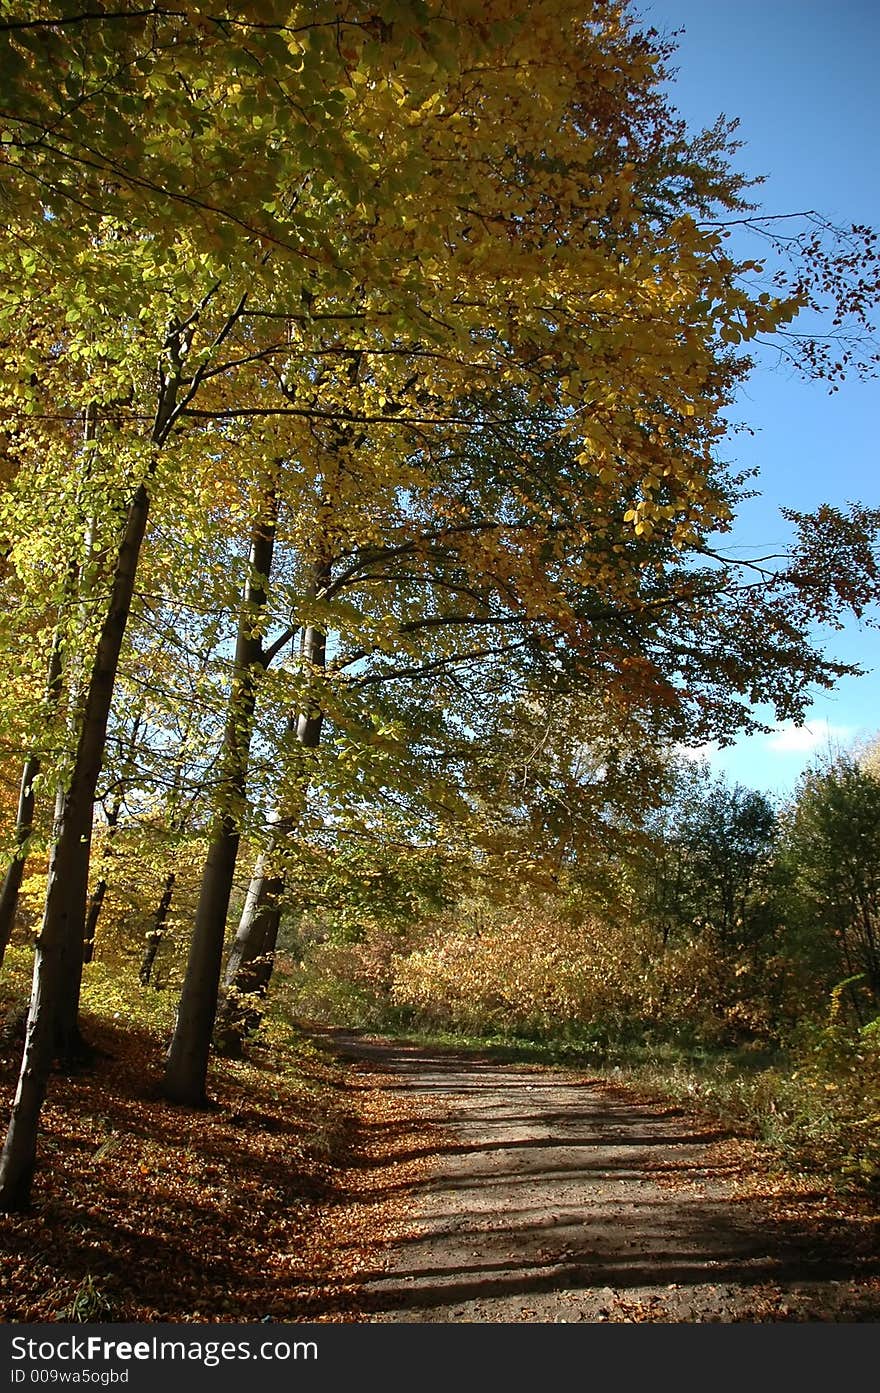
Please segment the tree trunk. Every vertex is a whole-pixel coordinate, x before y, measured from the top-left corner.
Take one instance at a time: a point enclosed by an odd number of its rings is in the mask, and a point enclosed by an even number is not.
[[[136,568],[148,518],[149,498],[145,484],[141,484],[130,504],[110,596],[89,683],[74,765],[67,790],[59,798],[59,814],[51,853],[43,922],[37,942],[33,989],[23,1058],[9,1129],[0,1162],[0,1210],[9,1211],[27,1206],[36,1158],[37,1127],[55,1047],[73,1054],[78,1042],[78,1006],[93,808],[116,673],[134,588]]]
[[[120,772],[116,795],[106,816],[107,833],[100,862],[102,866],[108,863],[114,854],[113,846],[119,827],[119,820],[123,805],[124,790],[134,771],[138,736],[142,727],[143,713],[142,708],[134,717],[127,748]],[[83,938],[83,964],[93,961],[96,930],[108,887],[108,880],[102,870],[96,885],[89,898]]]
[[[83,961],[84,965],[91,963],[94,956],[94,947],[96,930],[108,886],[107,880],[102,876],[98,881],[89,898],[84,930],[83,947]]]
[[[32,754],[25,762],[21,781],[16,822],[16,851],[10,864],[0,890],[0,966],[14,927],[19,895],[27,854],[27,844],[32,830],[35,800],[33,786],[41,766],[39,758]]]
[[[227,916],[240,837],[240,809],[246,793],[246,778],[256,696],[256,675],[265,663],[260,626],[265,607],[274,546],[277,504],[274,490],[266,494],[266,510],[254,528],[249,559],[249,571],[238,629],[228,710],[221,752],[217,810],[213,822],[197,907],[186,972],[173,1036],[167,1056],[163,1093],[171,1101],[195,1107],[205,1106],[208,1059],[217,1006]]]
[[[271,852],[263,852],[258,859],[251,882],[237,933],[228,959],[224,982],[226,993],[214,1030],[214,1046],[222,1053],[236,1057],[240,1055],[244,1038],[258,1028],[261,1018],[260,1005],[266,994],[271,977],[281,915],[281,899],[286,881],[282,874],[270,875],[266,869]]]
[[[108,882],[104,874],[101,874],[94,889],[89,897],[84,929],[82,959],[85,965],[93,960],[95,935],[98,921],[105,898]],[[102,863],[112,854],[111,844],[117,830],[122,801],[121,796],[115,800],[107,818],[107,843],[104,848]]]
[[[53,851],[64,842],[71,844],[70,869],[53,893],[52,860],[41,936],[46,936],[48,924],[64,924],[61,943],[62,971],[56,1003],[56,1050],[61,1058],[76,1059],[82,1050],[79,1022],[89,870],[96,791],[105,753],[108,723],[121,650],[132,602],[136,572],[149,514],[149,496],[146,484],[141,484],[130,504],[111,589],[110,599],[85,697],[84,712],[75,762],[68,789],[59,797]]]
[[[267,993],[272,974],[285,882],[284,871],[271,872],[270,868],[279,847],[292,833],[296,825],[296,815],[289,813],[276,821],[267,848],[258,858],[250,884],[236,938],[230,953],[225,976],[226,993],[215,1034],[215,1045],[226,1054],[240,1054],[244,1037],[256,1029],[261,1019],[261,1005]],[[299,746],[303,750],[317,749],[320,743],[323,716],[315,689],[323,676],[326,660],[326,633],[311,624],[304,632],[301,657],[310,668],[310,704],[292,723]],[[319,594],[330,583],[331,565],[325,560],[315,566],[312,594]]]
[[[30,754],[26,760],[22,775],[16,821],[16,851],[0,890],[0,967],[14,927],[20,889],[27,857],[27,845],[32,832],[35,803],[34,783],[41,769],[41,759],[35,754]],[[51,709],[57,705],[61,692],[62,660],[61,635],[56,629],[49,660],[46,690],[47,703]],[[72,566],[70,575],[77,569]]]
[[[152,928],[147,936],[147,943],[139,972],[139,979],[142,986],[149,985],[157,953],[166,932],[166,924],[177,876],[173,871],[168,873],[160,900],[156,910]]]
[[[128,507],[107,606],[86,691],[76,753],[67,788],[59,794],[42,924],[36,945],[33,984],[22,1062],[0,1165],[0,1211],[9,1212],[28,1207],[36,1158],[39,1119],[55,1048],[72,1054],[78,1042],[78,1010],[93,811],[119,659],[132,602],[138,563],[148,520],[150,501],[146,482],[140,483]],[[151,439],[154,446],[163,445],[173,421],[180,379],[178,368],[163,377]]]

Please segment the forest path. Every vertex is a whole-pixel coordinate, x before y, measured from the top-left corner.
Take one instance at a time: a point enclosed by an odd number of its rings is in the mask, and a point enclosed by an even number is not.
[[[880,1257],[876,1221],[818,1195],[762,1195],[742,1181],[751,1147],[706,1119],[567,1069],[495,1062],[483,1056],[332,1032],[332,1049],[348,1064],[403,1099],[421,1125],[419,1142],[401,1133],[396,1149],[383,1136],[384,1160],[420,1161],[424,1177],[404,1194],[405,1231],[391,1242],[365,1280],[365,1320],[410,1322],[875,1320],[880,1318]],[[370,1134],[365,1135],[361,1165],[370,1166]]]

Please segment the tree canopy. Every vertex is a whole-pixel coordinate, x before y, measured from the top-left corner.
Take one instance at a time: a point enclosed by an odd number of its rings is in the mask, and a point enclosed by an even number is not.
[[[627,4],[541,0],[536,5],[389,2],[133,9],[48,16],[40,4],[0,4],[0,172],[5,233],[0,251],[0,370],[4,400],[0,669],[11,699],[0,724],[3,757],[29,771],[9,848],[44,847],[49,860],[25,1059],[0,1174],[0,1204],[26,1203],[35,1159],[36,1127],[52,1057],[79,1049],[78,1007],[96,798],[105,853],[122,817],[165,829],[162,904],[175,886],[174,838],[202,837],[205,859],[165,1090],[179,1102],[202,1104],[239,843],[260,856],[243,916],[280,912],[291,859],[354,826],[370,836],[391,825],[416,846],[458,837],[495,846],[501,808],[514,837],[552,835],[563,858],[565,811],[593,769],[592,826],[608,826],[637,770],[652,784],[643,745],[726,738],[755,724],[752,703],[771,700],[782,717],[801,715],[808,683],[831,684],[846,668],[817,647],[811,625],[876,600],[879,512],[862,507],[801,517],[789,556],[742,565],[722,545],[744,485],[718,458],[733,394],[751,367],[750,345],[773,338],[807,374],[828,380],[871,364],[870,319],[878,265],[869,228],[836,229],[815,218],[791,236],[751,208],[730,122],[690,136],[666,95],[668,44],[642,29]],[[824,301],[835,324],[830,341],[797,333],[797,316]],[[513,753],[537,724],[543,758],[516,788]],[[757,234],[758,256],[733,251],[731,221]]]

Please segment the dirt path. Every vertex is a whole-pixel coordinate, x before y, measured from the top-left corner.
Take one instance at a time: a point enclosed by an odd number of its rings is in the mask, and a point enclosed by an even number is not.
[[[366,1282],[368,1320],[446,1322],[880,1320],[880,1259],[875,1222],[818,1196],[799,1196],[797,1203],[742,1193],[743,1147],[711,1123],[574,1073],[339,1035],[333,1047],[358,1070],[384,1075],[384,1086],[411,1101],[413,1115],[435,1123],[428,1146],[399,1146],[397,1160],[423,1159],[425,1175],[406,1195],[406,1232],[393,1243]]]

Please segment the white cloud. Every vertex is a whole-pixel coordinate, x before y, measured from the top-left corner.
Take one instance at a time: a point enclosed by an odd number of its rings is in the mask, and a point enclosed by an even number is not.
[[[833,725],[826,718],[812,720],[800,727],[789,721],[777,725],[773,734],[766,738],[765,745],[767,750],[777,754],[808,754],[820,748],[826,748],[848,743],[856,732],[854,727]]]
[[[718,751],[719,747],[717,743],[713,741],[696,747],[681,745],[675,746],[675,754],[684,760],[694,763],[707,763]]]

